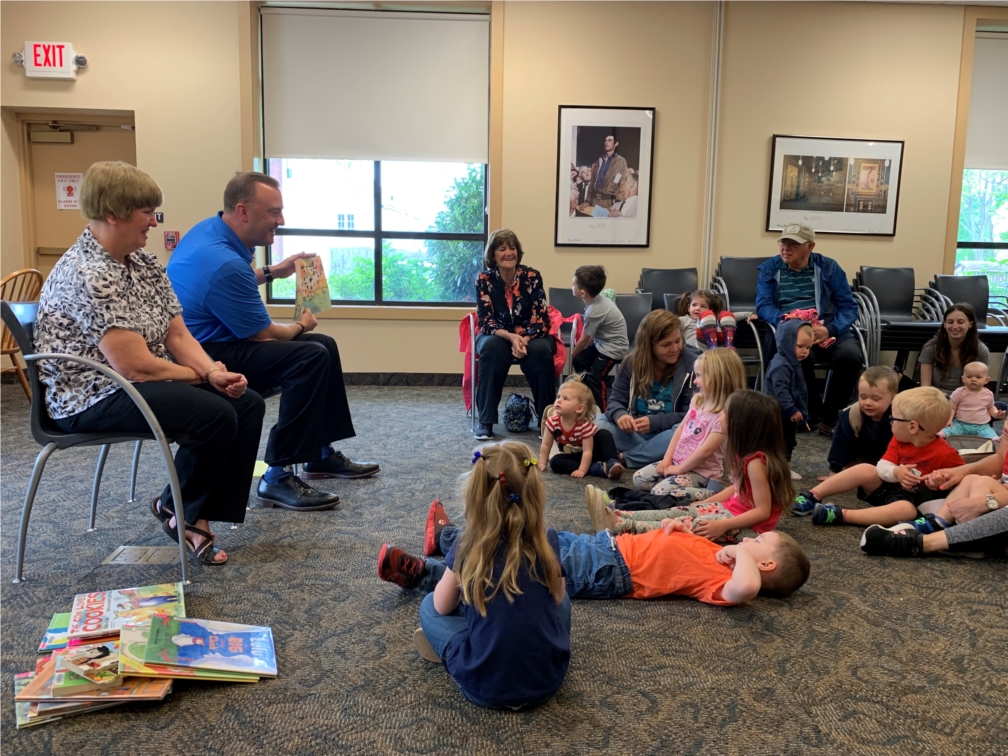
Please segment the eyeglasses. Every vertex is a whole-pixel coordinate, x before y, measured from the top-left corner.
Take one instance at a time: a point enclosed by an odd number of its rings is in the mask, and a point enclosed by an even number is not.
[[[915,422],[915,421],[909,419],[899,418],[891,415],[889,418],[890,424],[893,424],[897,422],[902,422],[906,423]],[[918,423],[919,428],[923,431],[923,427]]]

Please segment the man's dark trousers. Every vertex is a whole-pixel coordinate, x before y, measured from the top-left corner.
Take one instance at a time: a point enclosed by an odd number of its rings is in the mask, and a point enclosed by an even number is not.
[[[324,445],[355,436],[343,378],[341,363],[337,345],[333,338],[325,334],[307,333],[288,341],[250,341],[207,342],[202,345],[211,358],[223,362],[229,370],[244,374],[253,390],[264,391],[278,387],[282,390],[277,424],[271,427],[264,460],[271,467],[321,461],[321,450]]]

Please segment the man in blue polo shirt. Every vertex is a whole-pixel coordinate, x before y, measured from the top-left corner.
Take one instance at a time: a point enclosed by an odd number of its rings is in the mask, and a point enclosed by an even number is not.
[[[339,501],[338,496],[312,489],[290,470],[291,465],[302,464],[305,478],[358,478],[372,476],[380,470],[377,464],[352,462],[330,444],[355,436],[336,341],[328,335],[312,333],[318,322],[308,309],[291,326],[272,322],[259,295],[259,284],[294,274],[294,260],[305,255],[292,255],[276,265],[252,269],[254,247],[272,244],[276,229],[284,223],[282,197],[278,181],[261,173],[243,172],[235,175],[224,190],[224,211],[199,223],[183,237],[167,265],[168,276],[183,308],[183,317],[190,331],[211,357],[244,374],[253,390],[282,389],[277,425],[271,429],[264,458],[269,467],[258,484],[257,496],[265,505],[303,511],[333,508]]]
[[[776,326],[785,314],[796,309],[814,308],[818,312],[823,325],[813,327],[814,343],[819,344],[833,336],[837,341],[827,348],[815,346],[802,365],[806,383],[809,388],[810,414],[821,419],[819,432],[830,437],[839,410],[850,402],[862,367],[862,352],[851,327],[858,316],[858,308],[843,270],[834,260],[814,252],[816,232],[806,223],[793,223],[786,226],[778,242],[780,255],[765,262],[759,268],[756,303],[758,318]],[[817,361],[829,364],[833,374],[826,395],[820,400],[816,389],[814,366]]]

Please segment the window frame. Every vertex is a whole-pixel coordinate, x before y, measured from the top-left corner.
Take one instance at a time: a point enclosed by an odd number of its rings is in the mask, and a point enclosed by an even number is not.
[[[475,279],[473,283],[474,300],[469,302],[459,301],[390,301],[383,299],[383,242],[387,240],[401,240],[420,241],[431,240],[479,242],[485,248],[489,233],[488,178],[488,164],[482,164],[483,192],[483,228],[481,233],[383,231],[382,209],[381,160],[374,160],[374,228],[370,230],[321,228],[293,228],[282,226],[275,232],[277,236],[303,236],[345,238],[374,238],[374,263],[375,297],[371,300],[330,300],[333,306],[431,307],[447,307],[472,308],[475,304]],[[266,303],[270,305],[284,305],[293,304],[295,300],[291,298],[278,298],[273,295],[273,283],[269,282],[266,288]],[[272,244],[266,247],[266,260],[272,261]],[[269,174],[269,160],[283,160],[283,158],[265,158],[265,172]]]

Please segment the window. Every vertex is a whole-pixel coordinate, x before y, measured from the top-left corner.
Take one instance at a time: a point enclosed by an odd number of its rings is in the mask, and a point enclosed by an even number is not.
[[[955,270],[956,275],[988,275],[991,295],[1008,296],[1008,141],[1005,137],[1005,124],[1008,117],[1008,33],[978,32],[975,47],[965,165],[963,176]]]
[[[263,5],[260,9],[261,90],[266,171],[282,184],[285,222],[268,254],[273,262],[303,250],[321,256],[334,302],[376,304],[466,304],[475,300],[475,282],[487,236],[486,197],[488,151],[490,22],[486,10],[466,12],[363,10]],[[295,282],[291,279],[271,284],[268,301],[291,301]]]
[[[280,182],[284,200],[285,225],[279,229],[268,255],[272,265],[297,252],[313,252],[321,257],[334,303],[391,304],[427,303],[466,304],[475,300],[475,277],[480,269],[487,236],[486,199],[486,166],[478,163],[413,162],[275,158],[267,161],[267,172]],[[271,283],[269,302],[294,301],[294,277]]]

